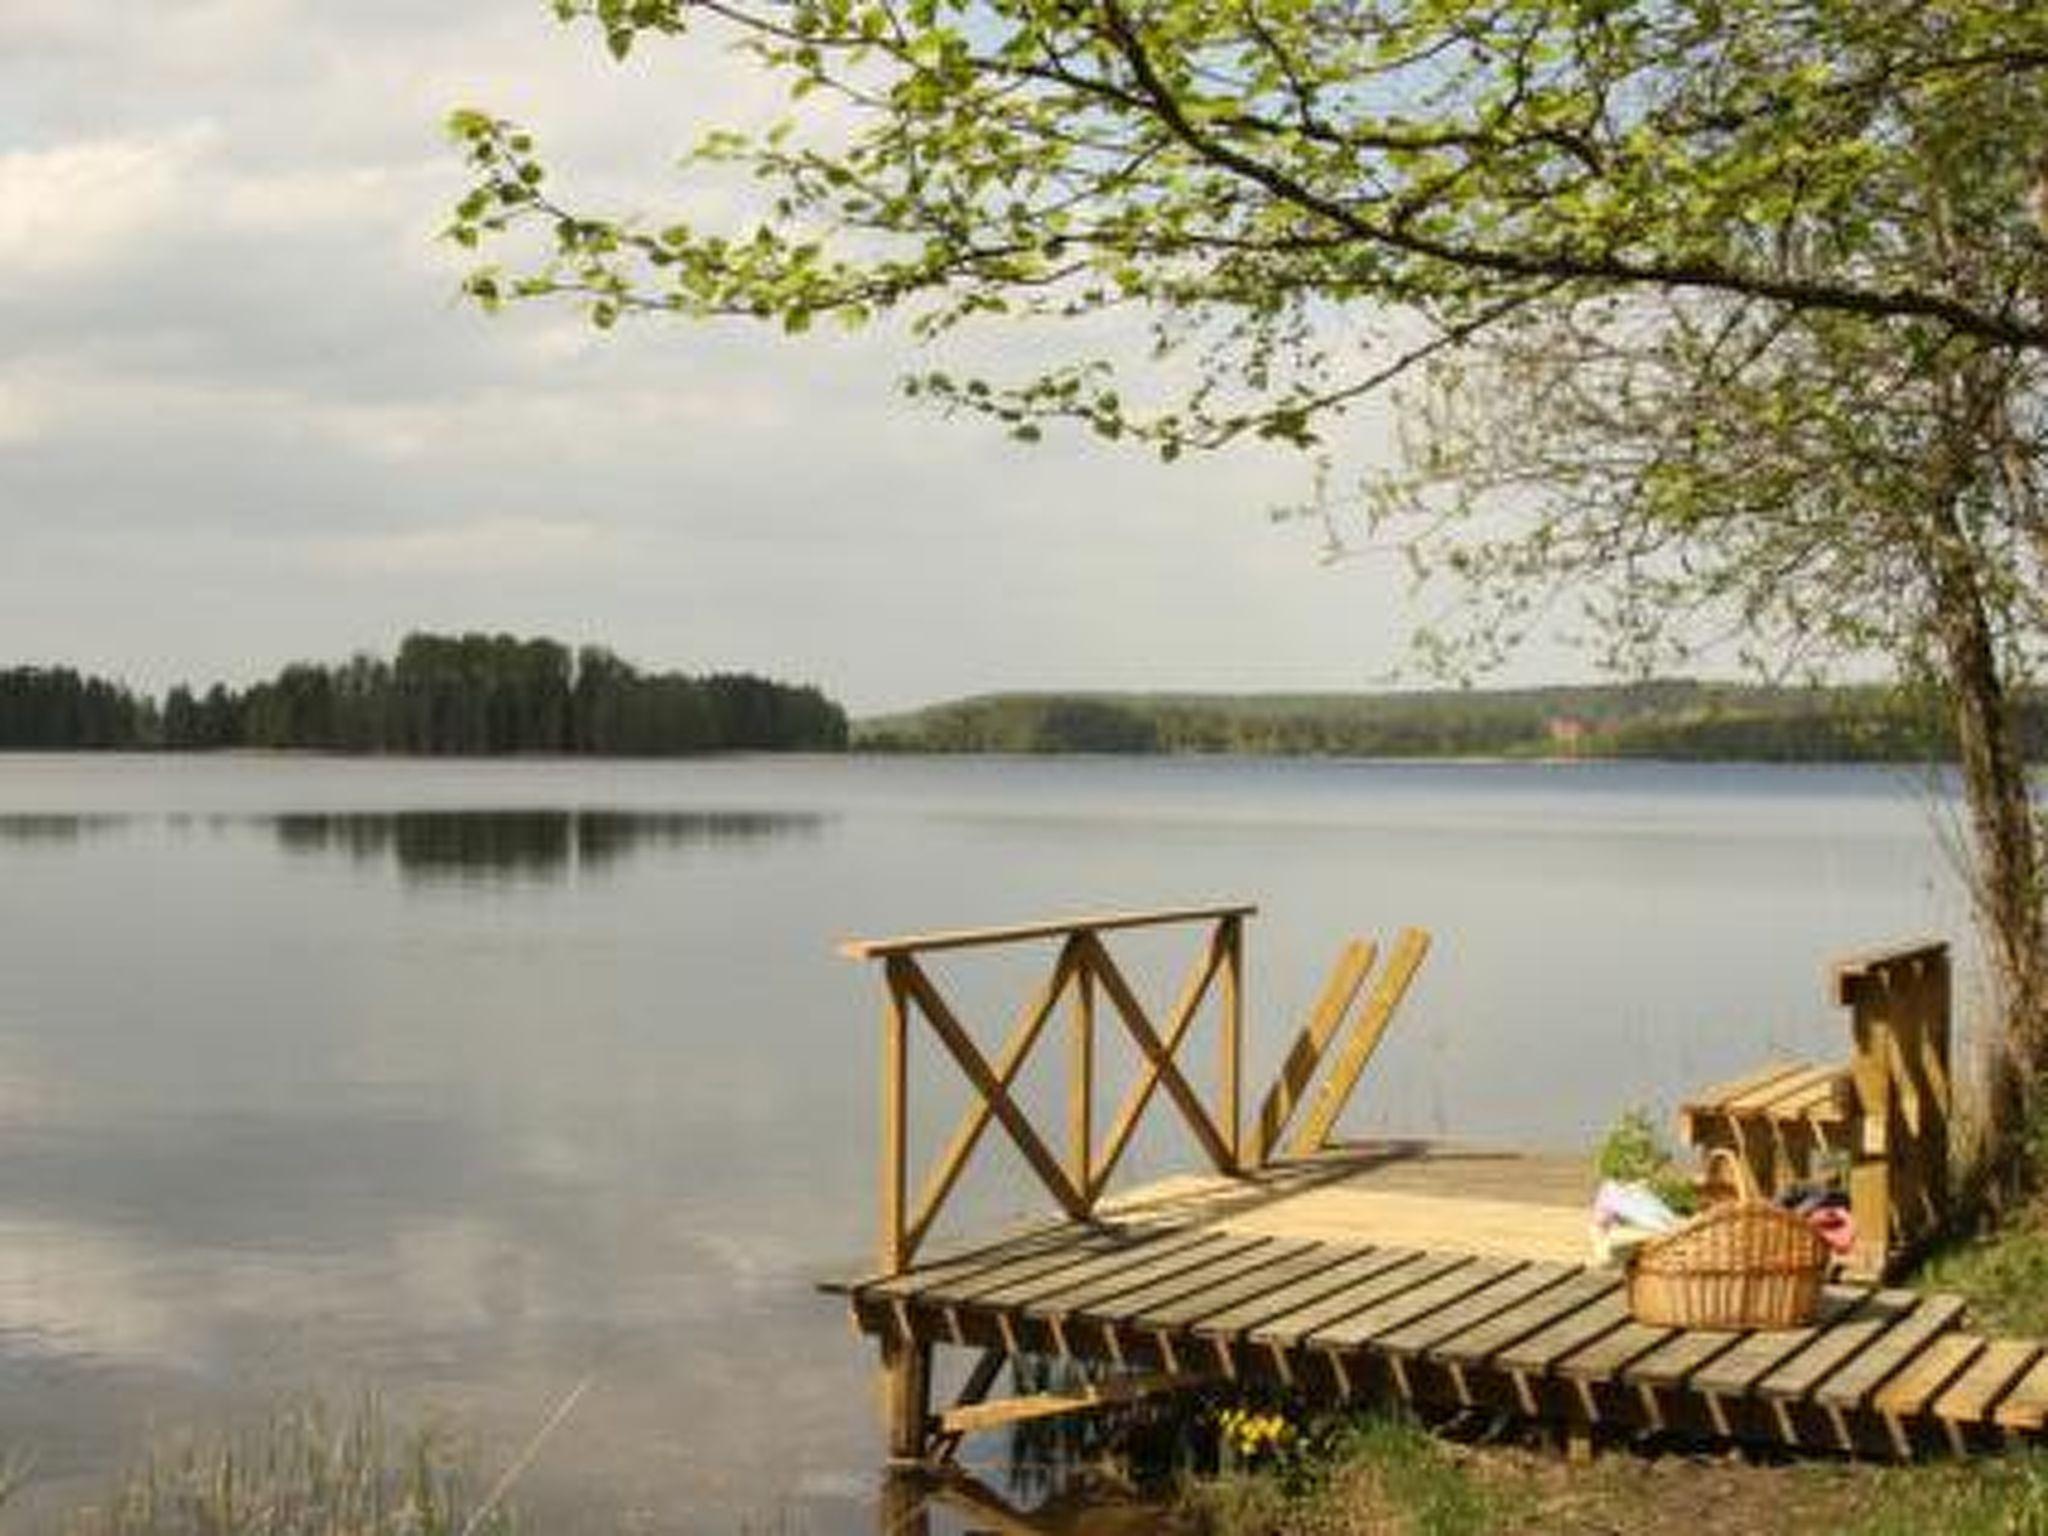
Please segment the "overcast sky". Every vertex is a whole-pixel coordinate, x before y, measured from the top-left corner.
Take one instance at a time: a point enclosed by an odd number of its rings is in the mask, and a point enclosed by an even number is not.
[[[483,105],[537,129],[564,185],[608,207],[662,209],[665,167],[710,116],[760,111],[759,88],[696,44],[657,44],[624,69],[528,0],[0,0],[0,661],[69,661],[155,689],[180,678],[247,680],[289,660],[388,650],[407,628],[495,628],[606,642],[639,663],[688,669],[747,668],[817,682],[859,712],[1007,687],[1349,688],[1370,685],[1394,664],[1416,615],[1391,564],[1319,565],[1313,528],[1273,525],[1266,512],[1309,493],[1308,466],[1285,454],[1200,459],[1171,468],[1077,437],[1023,449],[980,422],[948,421],[899,397],[892,380],[917,356],[885,334],[832,342],[654,320],[599,337],[568,311],[525,307],[491,320],[455,301],[461,254],[435,238],[462,178],[439,124],[453,105]],[[1577,674],[1568,657],[1532,656],[1517,676]]]

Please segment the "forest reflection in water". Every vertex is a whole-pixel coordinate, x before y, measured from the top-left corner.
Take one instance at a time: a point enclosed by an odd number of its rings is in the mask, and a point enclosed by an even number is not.
[[[294,855],[337,855],[362,863],[391,863],[407,881],[546,881],[602,872],[639,851],[675,852],[701,846],[732,850],[750,844],[817,835],[830,818],[816,813],[749,811],[647,811],[560,809],[500,810],[294,813],[263,817],[170,817],[180,827],[268,827],[283,850]],[[80,842],[149,818],[41,814],[0,816],[0,844],[63,844]]]
[[[294,854],[343,854],[359,861],[392,861],[409,880],[546,879],[598,872],[642,849],[671,852],[697,846],[728,848],[818,833],[826,818],[813,814],[757,812],[630,812],[614,810],[495,811],[286,814],[273,822],[281,845]]]
[[[76,844],[94,835],[114,830],[133,818],[117,814],[78,815],[53,813],[0,815],[0,843],[65,845]]]

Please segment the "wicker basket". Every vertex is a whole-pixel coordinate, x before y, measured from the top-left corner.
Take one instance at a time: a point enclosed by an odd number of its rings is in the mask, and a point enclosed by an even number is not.
[[[1780,1329],[1806,1325],[1815,1317],[1831,1251],[1804,1218],[1763,1201],[1739,1201],[1716,1206],[1669,1234],[1644,1243],[1630,1258],[1626,1272],[1630,1313],[1639,1322],[1659,1326],[1710,1329]]]

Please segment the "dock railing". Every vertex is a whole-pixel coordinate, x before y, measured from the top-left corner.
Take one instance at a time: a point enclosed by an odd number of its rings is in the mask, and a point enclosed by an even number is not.
[[[894,1275],[910,1267],[992,1123],[1000,1126],[1037,1179],[1070,1219],[1094,1215],[1150,1105],[1162,1094],[1172,1103],[1210,1168],[1232,1176],[1262,1166],[1283,1150],[1282,1137],[1298,1109],[1307,1106],[1306,1118],[1283,1149],[1292,1155],[1310,1155],[1325,1144],[1428,947],[1428,935],[1409,929],[1399,938],[1356,1024],[1336,1050],[1329,1077],[1312,1097],[1308,1091],[1374,965],[1376,947],[1359,939],[1348,944],[1249,1124],[1240,1109],[1244,1055],[1244,928],[1256,906],[1236,904],[1107,914],[1058,921],[847,941],[839,951],[849,958],[880,963],[884,986],[883,1024],[880,1269]],[[986,1055],[924,961],[935,953],[1053,943],[1052,968],[1029,994],[995,1057]],[[967,1080],[972,1098],[912,1195],[910,1045],[920,1018]],[[1172,1004],[1156,1019],[1111,948],[1112,939],[1137,929],[1192,929],[1199,938]],[[1034,1124],[1014,1093],[1026,1065],[1063,1010],[1066,1066],[1063,1123],[1051,1133]],[[1104,1004],[1137,1049],[1138,1069],[1101,1132],[1097,1056]],[[1212,995],[1219,1011],[1214,1075],[1205,1095],[1184,1066],[1181,1053]]]
[[[884,1272],[900,1272],[915,1257],[991,1122],[999,1123],[1037,1178],[1070,1218],[1092,1215],[1155,1094],[1164,1088],[1211,1166],[1230,1174],[1241,1167],[1237,1132],[1243,1037],[1243,923],[1255,907],[1236,905],[1109,914],[1066,921],[851,941],[840,952],[852,958],[881,962],[884,975],[882,1078],[882,1224],[879,1259]],[[986,1057],[922,961],[932,953],[1058,941],[1052,969],[1021,1009],[994,1061]],[[909,1057],[913,1021],[921,1017],[974,1089],[973,1097],[913,1199],[910,1192]],[[1195,927],[1206,935],[1164,1020],[1155,1023],[1106,941],[1104,935],[1165,926]],[[1063,1145],[1057,1152],[1017,1103],[1012,1090],[1034,1049],[1063,1005],[1066,1012],[1066,1089]],[[1144,1060],[1098,1142],[1095,1062],[1099,1013],[1105,1000]],[[1178,1055],[1212,990],[1220,1000],[1219,1058],[1212,1096],[1206,1100],[1184,1073]]]

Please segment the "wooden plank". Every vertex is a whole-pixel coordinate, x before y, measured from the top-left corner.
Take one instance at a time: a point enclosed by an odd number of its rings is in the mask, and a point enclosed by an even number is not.
[[[1322,1059],[1330,1041],[1350,1009],[1376,957],[1376,945],[1356,937],[1345,945],[1308,1019],[1289,1048],[1273,1084],[1262,1101],[1255,1128],[1251,1159],[1256,1166],[1264,1164],[1278,1143]]]
[[[1454,1365],[1475,1365],[1490,1359],[1499,1351],[1557,1323],[1617,1292],[1622,1280],[1616,1272],[1587,1270],[1568,1278],[1561,1286],[1543,1293],[1459,1335],[1442,1341],[1429,1352],[1432,1358]]]
[[[1492,1363],[1517,1375],[1532,1375],[1547,1372],[1554,1364],[1630,1321],[1626,1294],[1616,1289],[1553,1323],[1497,1352]]]
[[[1093,1254],[1123,1251],[1139,1241],[1152,1240],[1123,1232],[1095,1230],[1083,1223],[1062,1223],[1057,1231],[917,1266],[899,1274],[868,1280],[850,1289],[855,1300],[890,1300],[937,1286],[956,1285],[962,1280],[1024,1264],[1042,1266],[1064,1262],[1076,1262]]]
[[[1213,1287],[1222,1287],[1260,1269],[1287,1252],[1287,1245],[1268,1239],[1254,1239],[1233,1251],[1219,1252],[1195,1269],[1164,1275],[1143,1286],[1069,1310],[1098,1322],[1153,1328],[1152,1309],[1167,1307],[1193,1296],[1199,1297]]]
[[[1995,1408],[1995,1421],[2002,1429],[2025,1432],[2040,1431],[2048,1417],[2048,1356],[2038,1360],[2008,1388]]]
[[[885,1275],[905,1269],[913,1257],[906,1240],[909,1219],[908,1166],[908,999],[900,977],[892,966],[886,974],[881,1071],[882,1119],[880,1165],[881,1225],[876,1262]]]
[[[1143,1322],[1151,1328],[1195,1328],[1203,1320],[1241,1305],[1255,1304],[1296,1282],[1321,1276],[1356,1255],[1350,1250],[1332,1244],[1309,1242],[1285,1253],[1274,1253],[1257,1271],[1184,1300],[1148,1310]]]
[[[1849,1184],[1856,1239],[1852,1260],[1860,1272],[1882,1275],[1898,1237],[1893,1139],[1897,1114],[1890,1060],[1895,1048],[1894,1024],[1881,996],[1871,996],[1859,980],[1852,988],[1837,971],[1845,1002],[1853,997],[1852,1032],[1852,1066],[1859,1109]]]
[[[1387,1333],[1374,1341],[1374,1348],[1405,1357],[1418,1355],[1558,1285],[1580,1271],[1575,1267],[1553,1262],[1540,1262],[1518,1269],[1458,1302],[1418,1318]]]
[[[1114,1377],[1065,1391],[1038,1393],[1015,1398],[958,1406],[939,1414],[939,1432],[946,1435],[963,1435],[1050,1417],[1064,1416],[1128,1403],[1171,1392],[1187,1390],[1203,1384],[1200,1376],[1177,1372],[1154,1372]]]
[[[1935,1339],[1954,1330],[1966,1307],[1962,1299],[1948,1294],[1927,1297],[1909,1317],[1886,1332],[1882,1338],[1829,1377],[1813,1395],[1814,1400],[1828,1407],[1844,1410],[1862,1407],[1881,1385],[1907,1366]]]
[[[890,1458],[899,1463],[921,1461],[925,1455],[930,1402],[930,1370],[933,1350],[928,1342],[896,1335],[883,1335],[880,1341],[883,1410]]]
[[[1780,1101],[1773,1109],[1774,1118],[1797,1119],[1817,1124],[1831,1125],[1843,1119],[1853,1105],[1854,1095],[1853,1077],[1845,1067],[1803,1093]]]
[[[885,938],[845,940],[836,947],[843,957],[863,960],[916,952],[928,952],[1064,936],[1081,931],[1099,932],[1250,916],[1259,910],[1253,903],[1121,912],[1023,924],[950,930]]]
[[[1594,1340],[1582,1348],[1556,1362],[1555,1368],[1559,1374],[1575,1380],[1592,1381],[1619,1379],[1625,1368],[1644,1356],[1682,1335],[1675,1329],[1645,1324],[1631,1320],[1619,1328]]]
[[[1096,1016],[1093,978],[1085,966],[1076,966],[1075,991],[1068,1018],[1068,1097],[1067,1156],[1070,1177],[1093,1204],[1102,1190],[1093,1175],[1093,1144]],[[1078,958],[1071,943],[1062,947],[1061,964]]]
[[[1009,1352],[997,1347],[982,1350],[968,1377],[956,1395],[954,1407],[965,1406],[985,1401],[1002,1369],[1012,1361]]]
[[[935,1299],[997,1310],[1018,1306],[1062,1288],[1089,1283],[1141,1264],[1150,1263],[1221,1242],[1223,1235],[1210,1228],[1180,1229],[1147,1244],[1126,1244],[1079,1260],[1073,1264],[1034,1268],[1018,1274],[979,1277],[960,1287],[934,1289]]]
[[[1871,1403],[1875,1411],[1891,1419],[1915,1418],[1930,1411],[1935,1400],[1983,1353],[1987,1342],[1978,1336],[1951,1331],[1935,1339],[1930,1346],[1876,1392]]]
[[[1144,1008],[1108,951],[1092,933],[1081,938],[1086,963],[1147,1064],[1129,1090],[1106,1137],[1101,1162],[1092,1182],[1098,1188],[1110,1178],[1155,1089],[1163,1085],[1218,1171],[1235,1172],[1235,1153],[1181,1072],[1175,1056],[1188,1035],[1210,986],[1225,964],[1227,949],[1220,928],[1189,972],[1163,1036],[1155,1030]]]
[[[1963,1374],[1934,1400],[1933,1412],[1939,1419],[1960,1425],[1983,1423],[1991,1418],[1995,1406],[2010,1386],[2031,1368],[2041,1356],[2041,1346],[2035,1341],[2008,1339],[1992,1340]]]
[[[1339,1264],[1298,1280],[1276,1291],[1243,1301],[1197,1320],[1192,1326],[1197,1335],[1226,1340],[1347,1291],[1372,1278],[1414,1261],[1420,1255],[1414,1250],[1377,1248],[1351,1252]]]
[[[1316,1330],[1303,1341],[1314,1348],[1350,1349],[1466,1298],[1471,1294],[1524,1266],[1513,1260],[1476,1257],[1407,1292],[1392,1296]]]
[[[1421,929],[1404,929],[1387,958],[1365,1006],[1339,1052],[1315,1100],[1289,1145],[1295,1156],[1306,1156],[1324,1146],[1356,1087],[1358,1079],[1369,1062],[1431,945],[1430,935]]]
[[[1370,1175],[1351,1183],[1335,1182],[1268,1202],[1252,1200],[1217,1215],[1219,1225],[1331,1241],[1505,1257],[1582,1264],[1588,1247],[1585,1205],[1554,1206],[1507,1199],[1448,1199],[1440,1195],[1382,1189]]]
[[[892,956],[887,964],[892,976],[900,976],[908,995],[916,1001],[926,1020],[1041,1180],[1069,1214],[1079,1219],[1088,1215],[1088,1201],[1044,1143],[1035,1128],[990,1067],[972,1037],[923,970],[908,956]]]
[[[1748,1091],[1722,1103],[1721,1112],[1737,1117],[1760,1114],[1768,1117],[1774,1113],[1776,1106],[1826,1083],[1845,1069],[1807,1064],[1795,1072]]]
[[[1028,1315],[1056,1320],[1104,1308],[1120,1297],[1228,1260],[1271,1241],[1267,1239],[1218,1234],[1218,1241],[1089,1279],[1083,1283],[1061,1282],[1015,1304]]]
[[[1630,1361],[1622,1372],[1629,1384],[1645,1389],[1672,1389],[1684,1383],[1711,1362],[1728,1353],[1752,1336],[1741,1332],[1692,1329],[1676,1331],[1670,1339]]]
[[[1930,938],[1911,940],[1837,957],[1831,966],[1838,1006],[1853,1006],[1864,984],[1873,973],[1908,965],[1912,963],[1946,958],[1947,946],[1945,941]]]
[[[1932,1411],[1936,1400],[1951,1387],[1959,1382],[1985,1353],[1986,1340],[1957,1330],[1939,1337],[1905,1369],[1880,1388],[1872,1403],[1890,1441],[1891,1451],[1901,1460],[1910,1460],[1928,1446],[1930,1430],[1939,1432],[1942,1447],[1958,1455],[1969,1455],[1975,1427],[1942,1419]]]
[[[1234,1172],[1244,1167],[1243,1120],[1241,1111],[1244,989],[1243,923],[1241,917],[1228,917],[1218,926],[1225,953],[1220,979],[1218,1061],[1216,1112],[1229,1153],[1228,1167]]]
[[[1293,1348],[1309,1334],[1391,1296],[1417,1288],[1469,1261],[1465,1256],[1416,1252],[1405,1262],[1376,1274],[1359,1284],[1271,1318],[1251,1331],[1252,1342]]]
[[[1811,1345],[1826,1328],[1853,1316],[1875,1294],[1867,1288],[1830,1287],[1823,1291],[1820,1317],[1814,1325],[1797,1329],[1761,1330],[1746,1334],[1736,1346],[1700,1369],[1689,1381],[1693,1388],[1724,1397],[1746,1396],[1763,1377]]]
[[[1020,1223],[993,1236],[941,1245],[936,1252],[924,1256],[910,1268],[898,1270],[863,1269],[850,1277],[829,1277],[816,1282],[816,1289],[828,1294],[858,1295],[869,1289],[932,1270],[957,1267],[1017,1253],[1032,1245],[1052,1246],[1092,1234],[1099,1235],[1103,1230],[1098,1223],[1077,1221],[1061,1216]]]
[[[1797,1061],[1773,1062],[1737,1078],[1713,1085],[1697,1097],[1689,1099],[1680,1106],[1679,1115],[1683,1135],[1690,1141],[1692,1133],[1688,1117],[1700,1117],[1725,1113],[1726,1102],[1805,1069],[1807,1064]]]
[[[912,1253],[920,1246],[967,1166],[971,1156],[997,1111],[996,1103],[984,1095],[966,1107],[942,1155],[935,1161],[917,1200],[903,1242]],[[1077,968],[1077,956],[1072,944],[1063,947],[1052,972],[1014,1022],[993,1071],[994,1081],[1007,1096]],[[1086,1160],[1081,1161],[1068,1179],[1086,1203]]]
[[[1878,1291],[1850,1317],[1822,1326],[1817,1337],[1804,1349],[1762,1377],[1756,1384],[1757,1393],[1771,1399],[1798,1400],[1811,1397],[1831,1374],[1913,1315],[1922,1303],[1919,1294],[1908,1290]]]

